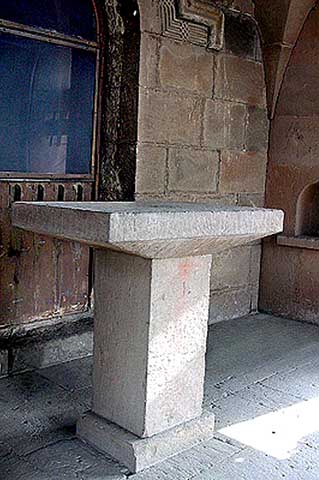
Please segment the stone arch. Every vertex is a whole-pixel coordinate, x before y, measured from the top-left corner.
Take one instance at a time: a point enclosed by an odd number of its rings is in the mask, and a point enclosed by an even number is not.
[[[268,206],[276,206],[286,211],[285,234],[294,236],[296,229],[296,209],[299,196],[304,189],[316,182],[319,177],[319,164],[318,160],[319,148],[319,102],[318,98],[319,50],[319,37],[318,33],[319,23],[319,9],[318,5],[310,13],[296,44],[287,67],[277,103],[276,112],[271,124],[271,129],[268,172],[266,197]]]
[[[284,2],[281,0],[254,0],[255,6],[255,16],[261,31],[263,42],[263,51],[267,89],[267,97],[269,116],[273,118],[277,102],[287,66],[289,62],[291,54],[311,10],[315,7],[317,0],[289,0]]]
[[[319,103],[318,95],[319,81],[319,8],[318,3],[309,13],[289,60],[280,90],[274,117],[271,123],[271,130],[266,195],[266,207],[281,208],[285,213],[285,225],[283,234],[264,243],[263,253],[261,284],[260,309],[298,320],[318,322],[319,302],[318,266],[319,254]]]

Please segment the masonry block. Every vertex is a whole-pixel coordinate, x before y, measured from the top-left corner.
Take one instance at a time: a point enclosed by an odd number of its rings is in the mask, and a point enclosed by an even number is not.
[[[263,193],[265,184],[267,157],[267,153],[245,152],[236,152],[224,151],[221,155],[221,164],[220,173],[219,190],[221,193],[232,192],[240,192]]]
[[[273,122],[271,132],[271,137],[270,152],[271,164],[276,165],[286,165],[292,168],[299,165],[302,174],[306,176],[308,168],[317,168],[318,164],[319,148],[319,115],[313,115],[304,117],[284,116],[276,116]],[[297,177],[293,182],[300,182]]]
[[[244,145],[246,114],[246,109],[245,105],[227,102],[212,100],[207,100],[205,104],[204,119],[204,128],[203,141],[204,145],[213,148],[231,149],[233,148],[242,149]]]
[[[248,108],[247,125],[247,129],[246,146],[249,151],[266,151],[268,148],[268,144],[269,124],[268,119],[267,110],[259,107],[249,106]]]
[[[211,282],[211,289],[212,291],[245,286],[249,283],[250,270],[251,246],[244,246],[231,249],[214,256],[212,265]]]
[[[139,0],[138,2],[139,6],[141,23],[140,27],[142,32],[161,33],[161,29],[160,6],[160,2],[157,0]]]
[[[318,93],[319,71],[317,64],[313,65],[301,64],[303,65],[292,65],[287,68],[278,101],[277,112],[280,115],[305,116],[314,114],[319,115],[319,98]]]
[[[159,434],[146,439],[138,437],[122,429],[116,425],[98,416],[89,411],[77,424],[77,434],[87,442],[94,445],[100,451],[105,452],[110,455],[129,468],[130,472],[139,472],[188,449],[194,447],[211,438],[214,433],[214,415],[209,412],[204,412],[203,415],[193,420],[182,425],[177,426]]]
[[[264,75],[263,65],[254,61],[229,55],[218,55],[217,60],[215,86],[215,97],[255,105],[266,106],[266,93]]]
[[[95,386],[93,398],[93,411],[140,437],[148,437],[201,415],[204,377],[208,303],[209,299],[209,277],[212,257],[208,256],[175,259],[153,260],[102,250],[95,253],[95,274],[96,313],[93,382]],[[105,302],[107,302],[108,317],[105,317]]]
[[[162,92],[145,90],[140,90],[140,101],[139,109],[140,115],[138,136],[140,142],[150,142],[161,143],[199,145],[200,143],[201,120],[202,114],[202,103],[201,98]]]
[[[159,44],[159,38],[145,32],[141,36],[141,58],[143,59],[140,63],[139,81],[141,86],[152,88],[156,88],[158,85],[158,66]]]
[[[211,324],[226,320],[230,320],[235,318],[239,318],[250,313],[251,309],[251,289],[249,286],[244,288],[213,292],[211,296],[209,320],[209,324]]]
[[[201,94],[208,97],[212,96],[214,77],[214,55],[203,48],[194,46],[186,43],[180,43],[165,39],[162,43],[160,50],[159,72],[161,85],[165,88],[169,87],[180,88]]]
[[[309,297],[309,289],[315,288],[315,292],[317,292],[318,274],[312,277],[315,282],[309,281],[311,274],[309,270],[310,263],[317,267],[319,256],[319,251],[308,251],[311,257],[311,261],[306,263],[302,255],[306,250],[299,248],[290,248],[278,246],[275,240],[271,239],[263,244],[263,253],[260,296],[260,311],[271,312],[276,315],[304,321],[318,321],[319,298],[317,294],[312,291]],[[308,280],[304,283],[303,271],[307,274]],[[310,305],[309,298],[311,298],[311,307]]]
[[[265,203],[265,197],[263,193],[256,193],[258,194],[252,193],[253,194],[247,193],[239,193],[237,196],[237,203],[239,206],[260,207],[260,208],[264,207]]]
[[[217,177],[219,165],[219,153],[214,151],[207,151],[188,149],[172,148],[169,152],[169,177],[168,188],[173,191],[194,192],[216,192],[217,186]]]
[[[164,193],[165,185],[166,163],[167,150],[163,147],[159,147],[151,145],[139,144],[137,154],[137,163],[136,186],[137,193],[156,193],[160,194]]]

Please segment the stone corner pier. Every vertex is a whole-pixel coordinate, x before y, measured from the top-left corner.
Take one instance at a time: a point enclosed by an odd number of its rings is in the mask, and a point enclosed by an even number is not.
[[[166,203],[50,202],[18,202],[13,205],[12,217],[14,226],[40,234],[86,243],[94,248],[94,283],[95,305],[93,387],[93,410],[78,421],[77,432],[82,439],[113,457],[135,472],[150,466],[213,436],[214,415],[202,411],[211,263],[213,254],[231,247],[250,242],[283,231],[283,215],[282,211],[243,207],[216,207],[208,204]]]

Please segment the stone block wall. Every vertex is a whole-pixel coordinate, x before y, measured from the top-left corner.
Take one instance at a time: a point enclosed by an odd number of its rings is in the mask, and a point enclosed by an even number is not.
[[[281,208],[285,213],[284,233],[277,239],[270,239],[264,243],[263,253],[260,307],[265,312],[297,320],[319,324],[319,287],[318,264],[319,259],[318,230],[318,198],[317,194],[319,174],[319,98],[318,94],[319,78],[319,3],[309,14],[294,48],[285,73],[271,127],[269,150],[269,161],[267,177],[266,203],[269,208]]]
[[[172,39],[163,29],[159,0],[140,0],[142,36],[141,43],[136,198],[169,201],[195,201],[227,205],[263,206],[267,157],[268,127],[264,74],[258,29],[253,16],[253,3],[249,0],[227,0],[215,2],[225,13],[224,44],[220,51],[209,49],[186,40]],[[213,261],[211,322],[242,316],[256,309],[259,283],[260,245],[256,244],[238,248],[222,253]]]

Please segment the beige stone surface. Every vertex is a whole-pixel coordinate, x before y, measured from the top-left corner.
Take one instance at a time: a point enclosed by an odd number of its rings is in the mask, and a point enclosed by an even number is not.
[[[312,239],[317,237],[318,202],[315,188],[310,186],[317,184],[319,176],[318,156],[319,152],[318,131],[319,106],[318,97],[319,67],[318,57],[319,25],[319,11],[317,5],[308,16],[291,56],[283,81],[271,130],[266,200],[266,205],[275,205],[284,209],[285,213],[284,237],[277,242],[264,242],[261,283],[261,308],[298,320],[317,323],[319,309],[318,296],[318,252]],[[313,2],[296,2],[286,26],[287,35],[301,28],[304,14]]]
[[[183,89],[198,93],[211,98],[213,90],[214,74],[213,76],[214,62],[214,56],[211,52],[199,47],[185,43],[181,43],[166,39],[163,39],[161,45],[160,52],[159,71],[160,81],[163,88],[172,87],[178,89]]]
[[[146,193],[144,192],[152,193],[163,194],[165,189],[165,178],[166,166],[167,148],[144,144],[139,144],[138,148],[137,157],[136,187],[137,193]]]
[[[280,43],[288,45],[294,45],[297,39],[304,22],[311,9],[315,4],[315,0],[289,0],[273,2],[270,3],[269,0],[256,0],[256,17],[261,29],[263,35],[264,41],[266,45],[271,44]]]
[[[270,145],[271,165],[276,165],[299,166],[303,171],[310,167],[317,168],[318,163],[317,161],[319,153],[319,115],[315,115],[298,117],[290,115],[285,116],[279,116],[274,119]]]
[[[210,325],[214,323],[246,316],[251,310],[251,290],[248,286],[244,288],[232,289],[228,290],[213,292],[211,296],[209,320]]]
[[[148,260],[109,251],[97,251],[95,255],[95,293],[96,297],[94,362],[93,381],[94,385],[93,404],[94,412],[140,437],[148,437],[200,416],[202,407],[209,294],[210,256],[185,259]]]
[[[140,141],[145,142],[198,145],[200,144],[202,102],[199,98],[180,94],[160,92],[158,91],[146,91],[140,90],[139,108],[140,112],[139,127],[138,137]]]
[[[258,207],[264,207],[265,203],[264,193],[257,194],[253,193],[252,194],[248,193],[239,193],[237,196],[237,204],[241,206]]]
[[[220,192],[263,193],[265,186],[265,179],[266,171],[267,153],[262,153],[250,152],[244,153],[238,152],[230,152],[224,151],[221,155],[221,164],[219,188]]]
[[[279,115],[304,116],[319,115],[319,102],[318,93],[319,71],[318,64],[311,64],[309,61],[309,64],[291,65],[287,68],[282,86],[282,91],[278,100],[277,112]],[[295,101],[297,97],[299,101]]]
[[[184,41],[180,42],[157,36],[162,27],[157,22],[159,12],[154,9],[155,1],[149,3],[144,0],[142,10],[146,16],[142,21],[142,35],[141,91],[139,118],[138,141],[169,149],[168,165],[164,170],[163,161],[157,163],[158,155],[154,149],[154,159],[138,161],[136,200],[208,202],[218,205],[235,204],[253,206],[264,206],[264,184],[266,156],[262,159],[256,156],[256,162],[249,162],[246,151],[265,151],[265,140],[268,136],[268,126],[264,112],[265,104],[265,81],[261,57],[247,57],[247,44],[241,35],[241,21],[244,16],[250,26],[248,15],[253,15],[254,6],[252,0],[223,0],[216,2],[232,19],[232,31],[226,29],[226,35],[239,39],[233,54],[212,52]],[[229,169],[221,168],[215,173],[213,158],[219,150],[223,160],[231,150],[233,162],[229,162]],[[151,36],[145,34],[144,22],[148,23],[147,31]],[[232,274],[237,277],[235,266]],[[254,41],[258,42],[258,32]],[[211,150],[211,159],[207,150]]]
[[[168,189],[173,191],[194,192],[216,192],[217,186],[217,178],[219,166],[219,153],[215,151],[207,151],[188,149],[171,148],[169,151],[168,165],[169,169],[168,174]]]
[[[211,275],[211,289],[212,291],[245,286],[250,282],[250,274],[251,246],[243,246],[232,249],[226,251],[214,256],[213,259]]]
[[[160,34],[161,32],[161,20],[160,15],[159,0],[138,0],[138,3],[140,12],[141,24],[140,23],[141,32],[150,32]]]
[[[284,246],[278,245],[273,241],[267,241],[264,246],[261,278],[260,307],[262,311],[272,311],[281,316],[289,314],[289,318],[305,322],[305,321],[318,324],[318,320],[319,298],[317,293],[319,286],[317,270],[319,255],[319,251],[300,247],[297,245]]]
[[[227,100],[237,101],[253,105],[266,106],[266,91],[264,81],[264,72],[262,64],[242,58],[229,55],[221,55],[217,57],[215,92],[216,98],[221,98]]]
[[[13,225],[28,230],[55,237],[83,242],[93,246],[113,249],[147,258],[162,258],[192,256],[209,254],[280,232],[283,224],[283,212],[276,210],[257,209],[246,207],[219,207],[207,204],[182,203],[112,202],[30,202],[18,202],[13,205],[12,213]]]
[[[263,108],[249,106],[247,110],[247,128],[246,147],[248,151],[267,151],[268,147],[268,137],[269,125],[267,113],[267,110]]]
[[[179,453],[183,455],[184,451],[193,447],[195,448],[212,438],[214,431],[214,415],[208,412],[204,412],[203,415],[181,426],[178,426],[167,431],[147,439],[141,439],[94,414],[90,413],[84,415],[77,426],[77,434],[86,442],[96,447],[99,451],[104,452],[129,468],[130,471],[135,473],[155,465],[176,455]],[[146,478],[155,478],[152,471],[146,472]],[[144,472],[140,476],[144,479]]]
[[[159,81],[158,77],[159,47],[159,41],[158,37],[148,33],[144,33],[141,37],[141,58],[146,59],[140,62],[139,81],[140,85],[144,87],[153,88],[157,88]]]
[[[217,149],[222,148],[234,148],[243,149],[245,141],[246,117],[247,113],[245,105],[235,103],[212,100],[207,100],[205,104],[204,119],[204,126],[203,141],[204,145]]]
[[[211,205],[218,206],[238,206],[238,201],[237,194],[233,193],[229,194],[225,194],[211,193],[206,192],[202,193],[194,192],[166,192],[165,196],[161,195],[151,194],[145,194],[137,195],[136,200],[139,201],[161,201],[182,202],[203,203],[207,203]],[[249,204],[244,206],[254,206]]]

